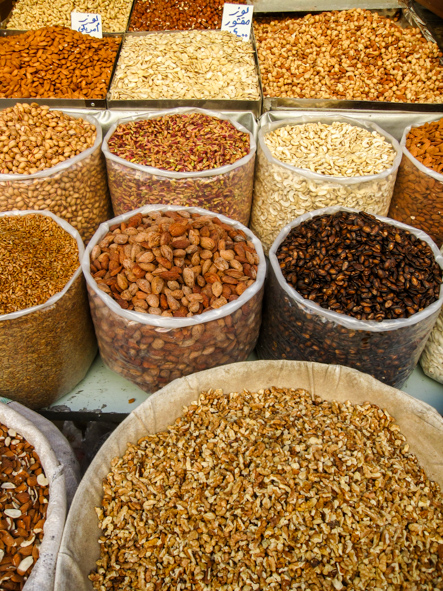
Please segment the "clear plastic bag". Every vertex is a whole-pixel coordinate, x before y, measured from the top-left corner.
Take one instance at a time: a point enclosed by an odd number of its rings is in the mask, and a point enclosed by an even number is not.
[[[443,307],[427,341],[420,359],[420,364],[425,374],[431,378],[442,384],[443,384]],[[443,256],[443,247],[442,245],[441,250]]]
[[[369,374],[390,386],[401,387],[415,368],[430,333],[438,317],[443,301],[443,287],[439,299],[422,311],[407,318],[379,322],[361,320],[323,308],[313,302],[302,297],[284,278],[279,266],[276,254],[280,245],[294,227],[318,215],[333,214],[339,211],[356,211],[348,208],[331,207],[304,214],[283,228],[274,242],[269,254],[270,266],[265,295],[262,325],[256,353],[261,359],[293,359],[348,366]],[[382,221],[407,230],[430,245],[440,267],[443,268],[443,258],[436,246],[424,232],[384,217],[376,216]]]
[[[76,156],[38,173],[26,175],[12,174],[0,174],[0,211],[23,210],[48,210],[68,222],[79,231],[81,238],[87,243],[101,223],[113,216],[107,183],[105,163],[101,150],[102,130],[98,121],[92,116],[82,114],[82,118],[95,126],[97,134],[94,145]]]
[[[434,240],[439,248],[443,243],[443,226],[442,222],[443,210],[443,175],[425,166],[410,153],[406,146],[407,136],[413,127],[419,127],[424,124],[408,126],[404,131],[401,141],[403,155],[399,169],[388,216],[424,231]]]
[[[237,300],[230,302],[215,310],[184,318],[171,318],[123,310],[115,300],[99,289],[90,272],[90,256],[93,248],[108,231],[110,227],[125,221],[138,212],[144,214],[154,211],[176,211],[184,208],[177,206],[156,205],[143,207],[102,224],[87,247],[82,260],[82,268],[87,281],[90,304],[101,356],[108,367],[122,375],[145,391],[152,393],[176,378],[227,363],[246,360],[255,346],[261,321],[261,311],[266,265],[260,242],[246,227],[221,215],[216,216],[224,223],[243,230],[253,243],[260,258],[256,280]],[[207,211],[200,208],[186,208],[191,213],[209,215]]]
[[[257,161],[250,226],[252,230],[261,240],[266,254],[282,228],[288,223],[304,213],[325,207],[340,206],[356,208],[372,214],[387,215],[401,158],[401,150],[398,141],[374,123],[338,116],[304,116],[274,121],[272,113],[267,113],[261,117],[258,138]],[[313,172],[284,163],[272,156],[265,142],[265,136],[278,128],[309,123],[321,123],[330,124],[334,122],[341,122],[379,133],[391,144],[397,154],[391,167],[378,174],[354,177],[334,177]]]
[[[38,409],[49,405],[73,389],[85,376],[97,352],[97,345],[89,309],[85,281],[81,272],[80,261],[84,251],[84,247],[79,234],[73,227],[50,212],[31,211],[0,212],[0,216],[13,216],[35,214],[51,217],[77,241],[79,252],[79,267],[62,291],[51,297],[43,304],[0,316],[0,395],[18,402],[32,409]]]
[[[109,186],[115,215],[119,215],[146,205],[160,203],[184,206],[198,206],[229,217],[245,225],[248,224],[251,209],[256,147],[254,136],[248,129],[234,120],[217,112],[189,107],[184,107],[123,119],[114,123],[104,138],[102,149],[106,159]],[[230,121],[238,129],[250,135],[250,150],[248,154],[233,164],[205,171],[182,173],[164,170],[132,163],[111,153],[108,148],[108,142],[119,124],[171,115],[195,112]]]

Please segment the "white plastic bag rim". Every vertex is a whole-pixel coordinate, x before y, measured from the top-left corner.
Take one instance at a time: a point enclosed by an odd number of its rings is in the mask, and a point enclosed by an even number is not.
[[[443,184],[443,173],[439,173],[427,167],[412,155],[410,151],[407,149],[406,144],[407,137],[412,128],[415,128],[423,126],[423,122],[412,125],[405,128],[400,144],[402,150],[405,156],[423,173],[433,178]],[[443,118],[440,116],[435,119],[431,119],[426,123],[430,123],[441,120]]]
[[[97,119],[91,115],[83,114],[73,114],[72,112],[66,113],[61,109],[49,109],[52,111],[56,110],[61,111],[73,118],[85,120],[94,125],[96,129],[96,138],[93,145],[77,155],[57,164],[50,168],[45,169],[36,173],[24,175],[20,174],[0,174],[0,182],[13,181],[26,181],[44,178],[54,175],[72,166],[91,155],[102,143],[102,129]]]
[[[256,142],[253,133],[241,124],[227,116],[219,112],[193,107],[179,107],[174,109],[167,109],[145,114],[120,119],[111,126],[104,139],[102,145],[102,150],[107,160],[111,160],[121,165],[155,176],[159,176],[176,179],[183,179],[202,178],[223,175],[228,173],[247,164],[254,157],[256,150]],[[167,115],[190,113],[194,112],[208,115],[223,120],[230,121],[234,126],[238,130],[249,134],[250,140],[250,149],[248,154],[235,162],[231,164],[208,170],[192,172],[176,172],[133,163],[110,152],[108,146],[108,142],[114,133],[118,125],[141,120],[145,120],[163,117]]]
[[[407,318],[395,319],[378,322],[374,320],[361,320],[323,308],[319,304],[304,298],[290,285],[286,281],[280,268],[276,254],[280,245],[293,228],[308,220],[321,215],[331,215],[340,211],[355,212],[359,214],[360,210],[339,206],[333,206],[305,213],[286,225],[277,236],[269,252],[270,263],[280,286],[301,307],[308,310],[308,313],[321,316],[324,322],[329,321],[352,330],[357,330],[373,332],[383,332],[395,330],[411,326],[420,322],[438,311],[443,303],[443,283],[441,284],[439,298],[423,310]],[[443,258],[437,246],[425,232],[386,217],[375,215],[378,220],[408,231],[426,242],[431,248],[437,263],[443,270]]]
[[[113,313],[127,320],[146,325],[158,327],[158,332],[167,332],[174,329],[202,324],[223,318],[233,313],[253,298],[263,286],[266,273],[266,262],[261,242],[252,232],[241,223],[222,215],[197,207],[188,207],[173,205],[156,204],[154,205],[146,205],[140,208],[130,211],[101,224],[86,248],[81,263],[83,273],[88,284],[94,292]],[[90,272],[90,255],[94,246],[99,242],[108,231],[110,227],[125,221],[138,213],[145,214],[155,211],[184,211],[191,213],[197,213],[201,215],[216,217],[225,224],[244,231],[249,239],[253,243],[260,260],[258,267],[257,276],[254,284],[249,287],[234,302],[229,302],[220,308],[189,317],[184,318],[166,317],[124,310],[114,299],[98,288],[97,284]]]
[[[322,183],[345,185],[352,185],[356,184],[382,180],[398,170],[402,156],[402,151],[398,141],[374,122],[364,121],[360,119],[349,118],[344,116],[305,116],[291,117],[269,123],[261,124],[258,133],[258,142],[268,161],[274,164],[281,166],[306,178],[317,183]],[[348,123],[353,126],[363,128],[369,131],[376,131],[386,139],[392,146],[395,150],[396,154],[393,164],[387,169],[379,173],[365,176],[345,177],[320,174],[309,170],[305,168],[300,168],[281,161],[274,157],[264,140],[264,136],[270,132],[278,128],[290,125],[296,125],[308,123],[322,123],[331,124],[334,122],[341,122]],[[267,118],[268,112],[261,117],[261,122]]]
[[[35,312],[54,305],[57,301],[63,297],[70,288],[81,272],[81,262],[84,252],[84,245],[79,233],[74,227],[64,220],[47,210],[12,210],[5,212],[0,212],[0,217],[24,216],[34,214],[42,215],[51,218],[74,238],[77,242],[79,254],[79,266],[61,291],[53,295],[44,303],[21,310],[0,316],[0,322],[8,320],[13,320],[18,318]]]

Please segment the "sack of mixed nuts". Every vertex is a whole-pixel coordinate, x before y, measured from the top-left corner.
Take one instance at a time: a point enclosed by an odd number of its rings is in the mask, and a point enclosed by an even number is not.
[[[386,384],[400,388],[414,369],[440,311],[443,300],[442,278],[443,258],[435,244],[424,232],[389,219],[346,208],[332,207],[307,213],[284,227],[269,252],[270,270],[266,286],[263,320],[256,352],[260,358],[271,359],[279,358],[296,359],[349,366],[370,374]]]
[[[120,120],[111,127],[104,139],[102,149],[106,158],[109,186],[115,215],[119,215],[146,205],[160,203],[185,206],[198,206],[227,216],[247,226],[251,207],[256,147],[253,133],[230,116],[207,110],[184,107]]]
[[[442,309],[427,341],[420,359],[420,364],[425,374],[431,378],[443,384],[443,309]],[[443,256],[443,245],[441,251]]]
[[[128,588],[152,590],[161,585],[190,591],[197,587],[195,576],[206,589],[239,588],[245,574],[253,584],[275,591],[291,587],[291,579],[312,589],[358,589],[363,572],[367,589],[384,588],[386,580],[409,581],[410,564],[417,552],[422,557],[414,573],[414,583],[421,589],[439,588],[442,574],[436,547],[441,547],[441,536],[429,537],[432,550],[421,543],[424,529],[441,527],[442,448],[443,420],[434,408],[351,368],[304,362],[278,360],[245,362],[212,369],[173,382],[147,399],[122,422],[102,446],[82,479],[68,517],[57,562],[55,586],[64,591],[90,591],[102,588],[117,588],[123,579]],[[278,404],[273,404],[287,388],[308,390],[312,396],[288,396]],[[393,570],[380,570],[377,566],[388,556],[396,556]],[[377,557],[373,569],[363,562],[370,551]],[[201,392],[207,393],[204,408],[196,402]],[[338,552],[341,542],[347,549],[347,560]],[[219,398],[219,408],[208,405],[210,399]],[[247,540],[248,532],[254,533],[254,541]],[[326,535],[328,543],[317,549]],[[420,494],[421,504],[411,500]],[[385,536],[380,544],[380,530]]]
[[[443,169],[442,162],[443,140],[443,119],[414,126],[408,126],[404,131],[401,141],[401,146],[403,154],[389,211],[389,217],[423,230],[435,241],[439,248],[443,243],[443,226],[442,222],[443,208]]]
[[[261,117],[258,138],[257,160],[251,216],[251,230],[261,239],[266,255],[282,227],[304,213],[325,207],[342,206],[357,208],[373,214],[387,215],[401,158],[401,150],[397,140],[372,122],[339,116],[303,116],[280,119],[272,113],[266,113]]]
[[[0,552],[0,589],[15,591],[54,591],[55,566],[64,528],[67,509],[67,497],[63,464],[58,459],[52,446],[41,429],[42,425],[35,425],[31,416],[23,417],[19,408],[0,402],[0,446],[2,450],[2,460],[0,474],[2,497],[2,548]]]
[[[85,282],[81,272],[80,261],[84,248],[80,235],[73,227],[50,212],[27,211],[0,212],[0,395],[19,402],[33,409],[39,409],[49,405],[72,390],[84,377],[98,351],[88,304]]]
[[[82,239],[87,243],[101,223],[113,216],[107,183],[104,157],[101,152],[102,132],[100,124],[94,117],[87,115],[78,116],[34,104],[19,104],[0,112],[0,211],[23,210],[48,210],[70,223],[79,232]]]
[[[177,206],[155,205],[142,208],[122,215],[101,225],[86,249],[81,265],[87,282],[91,309],[101,356],[109,367],[148,392],[154,392],[174,379],[215,366],[247,359],[255,346],[261,320],[261,308],[266,265],[260,241],[242,224],[199,208],[185,208]]]

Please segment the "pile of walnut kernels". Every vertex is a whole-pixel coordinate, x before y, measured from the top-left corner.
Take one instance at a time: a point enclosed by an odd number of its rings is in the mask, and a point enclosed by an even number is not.
[[[105,481],[102,508],[97,510],[102,531],[101,553],[96,572],[90,575],[94,589],[128,589],[152,591],[157,589],[198,590],[342,590],[434,590],[443,588],[443,499],[439,485],[429,481],[389,413],[372,404],[357,405],[325,401],[305,391],[272,388],[264,391],[225,394],[219,389],[202,394],[167,431],[148,436],[129,446],[123,458],[116,458]]]

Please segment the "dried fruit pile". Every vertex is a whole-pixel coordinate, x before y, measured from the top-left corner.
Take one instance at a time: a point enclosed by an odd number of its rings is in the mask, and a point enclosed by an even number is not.
[[[428,480],[391,415],[373,404],[356,405],[324,400],[305,391],[273,388],[256,392],[223,393],[220,389],[203,393],[167,431],[148,436],[129,446],[123,458],[115,458],[103,483],[104,495],[101,508],[96,508],[102,532],[100,539],[101,556],[90,578],[95,590],[128,588],[152,590],[162,588],[186,590],[245,589],[334,591],[379,589],[432,591],[443,587],[443,497],[439,485]]]
[[[184,317],[191,316],[215,309],[235,300],[255,281],[259,260],[253,243],[249,241],[243,231],[223,223],[214,216],[205,216],[185,211],[167,211],[163,213],[156,211],[146,215],[136,214],[127,221],[113,227],[92,250],[90,271],[100,289],[115,299],[122,308],[139,312],[165,316]]]
[[[108,142],[108,146],[111,153],[133,163],[176,172],[204,171],[234,163],[249,153],[250,145],[249,134],[239,130],[229,121],[199,113],[184,113],[119,124]]]
[[[0,589],[7,591],[21,591],[39,556],[39,547],[43,538],[43,531],[49,496],[49,484],[44,474],[40,460],[33,446],[14,430],[0,424],[0,534]]]
[[[7,314],[44,303],[52,296],[61,291],[79,266],[79,252],[76,240],[48,216],[36,214],[15,216],[0,216],[0,314]]]
[[[335,214],[316,216],[293,228],[277,250],[277,257],[283,275],[288,283],[306,299],[313,301],[324,308],[359,319],[381,321],[388,319],[406,318],[426,308],[439,297],[442,272],[429,245],[409,232],[378,220],[373,216],[362,212],[356,213],[342,211]]]

